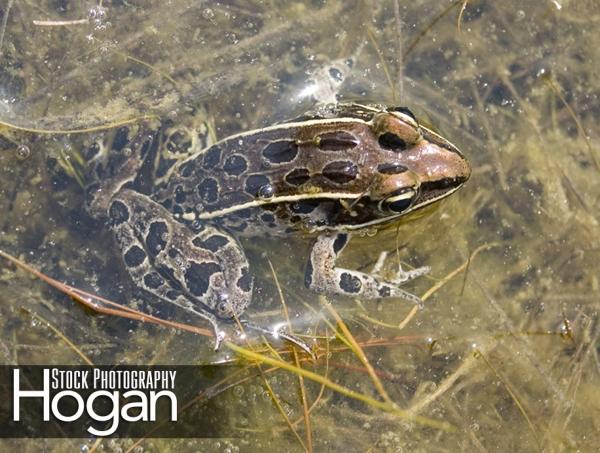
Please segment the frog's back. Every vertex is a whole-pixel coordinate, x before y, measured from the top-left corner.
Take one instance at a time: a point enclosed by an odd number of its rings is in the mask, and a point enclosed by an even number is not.
[[[336,231],[358,229],[379,223],[389,217],[396,217],[400,212],[385,210],[380,201],[397,191],[406,191],[407,211],[417,199],[419,185],[431,178],[443,179],[445,175],[431,173],[431,165],[447,170],[451,177],[444,180],[458,186],[464,181],[468,166],[460,167],[464,159],[452,145],[445,143],[441,146],[425,139],[418,126],[410,117],[366,107],[358,113],[337,111],[330,117],[311,116],[227,138],[177,164],[165,186],[157,190],[155,198],[181,219],[189,222],[210,220],[245,235],[252,236],[266,233],[287,234],[300,229],[311,231],[328,230]]]

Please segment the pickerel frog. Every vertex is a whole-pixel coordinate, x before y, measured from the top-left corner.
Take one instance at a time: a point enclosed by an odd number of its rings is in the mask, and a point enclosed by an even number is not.
[[[248,261],[237,238],[310,234],[317,236],[306,266],[305,280],[308,287],[319,293],[355,296],[363,299],[402,298],[419,303],[419,298],[399,288],[400,279],[387,282],[376,275],[337,267],[336,260],[355,231],[374,229],[441,200],[459,189],[470,176],[470,165],[459,150],[445,139],[418,123],[409,109],[357,104],[339,104],[329,106],[290,121],[232,136],[203,148],[203,135],[194,129],[172,131],[163,124],[146,124],[114,131],[88,150],[94,182],[87,189],[88,209],[94,216],[108,218],[127,269],[136,284],[151,294],[208,320],[214,328],[217,348],[222,335],[218,323],[241,318],[252,299],[253,281]]]

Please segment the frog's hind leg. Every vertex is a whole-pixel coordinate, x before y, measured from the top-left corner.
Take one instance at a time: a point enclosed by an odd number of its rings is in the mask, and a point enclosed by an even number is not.
[[[343,233],[338,234],[324,234],[319,236],[312,249],[306,269],[305,278],[306,285],[317,293],[343,295],[360,297],[366,299],[393,298],[403,298],[422,307],[422,302],[420,298],[398,287],[401,282],[383,280],[376,275],[347,269],[336,266],[336,260],[349,241],[350,235]],[[427,270],[424,268],[411,277],[423,274]]]
[[[219,327],[221,321],[230,321],[244,312],[252,297],[253,282],[245,255],[235,240],[223,232],[209,226],[204,227],[200,232],[194,232],[185,225],[176,221],[168,210],[145,195],[126,189],[114,196],[109,208],[109,218],[127,270],[136,284],[149,293],[168,303],[175,305],[210,322],[215,333],[217,348],[223,336]]]

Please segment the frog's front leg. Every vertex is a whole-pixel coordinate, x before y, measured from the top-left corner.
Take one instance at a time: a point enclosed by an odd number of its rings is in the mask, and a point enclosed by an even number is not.
[[[389,298],[394,297],[406,299],[420,306],[422,302],[420,298],[398,287],[399,282],[389,281],[384,280],[375,275],[343,268],[336,267],[336,260],[349,241],[350,235],[345,233],[325,234],[319,236],[312,248],[305,275],[305,282],[308,287],[318,293],[327,294],[354,296],[369,299]],[[419,275],[425,273],[420,270]]]
[[[198,232],[194,232],[186,226],[176,221],[168,210],[144,195],[125,188],[114,196],[108,209],[108,215],[128,272],[139,287],[165,301],[176,305],[209,321],[214,329],[217,349],[222,336],[219,327],[219,320],[231,320],[241,315],[251,301],[253,284],[245,254],[235,239],[213,227],[206,226]]]

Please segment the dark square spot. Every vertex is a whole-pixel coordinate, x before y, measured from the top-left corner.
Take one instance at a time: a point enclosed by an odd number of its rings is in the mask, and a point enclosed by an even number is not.
[[[132,245],[127,251],[124,256],[124,261],[127,267],[136,267],[142,264],[146,258],[146,254],[142,248],[136,245]]]
[[[246,171],[248,166],[246,160],[242,155],[235,155],[229,156],[226,160],[224,164],[223,169],[228,175],[236,176],[240,175]]]
[[[187,269],[184,276],[186,285],[190,292],[195,296],[200,297],[204,295],[208,289],[210,281],[210,278],[214,273],[222,271],[220,266],[216,263],[212,262],[205,262],[201,263],[191,262],[189,267]]]
[[[276,141],[268,144],[263,150],[262,154],[269,162],[277,164],[288,162],[291,162],[296,156],[298,152],[298,147],[295,142],[291,141]]]
[[[359,278],[346,272],[341,274],[339,285],[341,289],[347,293],[354,294],[359,293],[362,287],[362,283]]]

